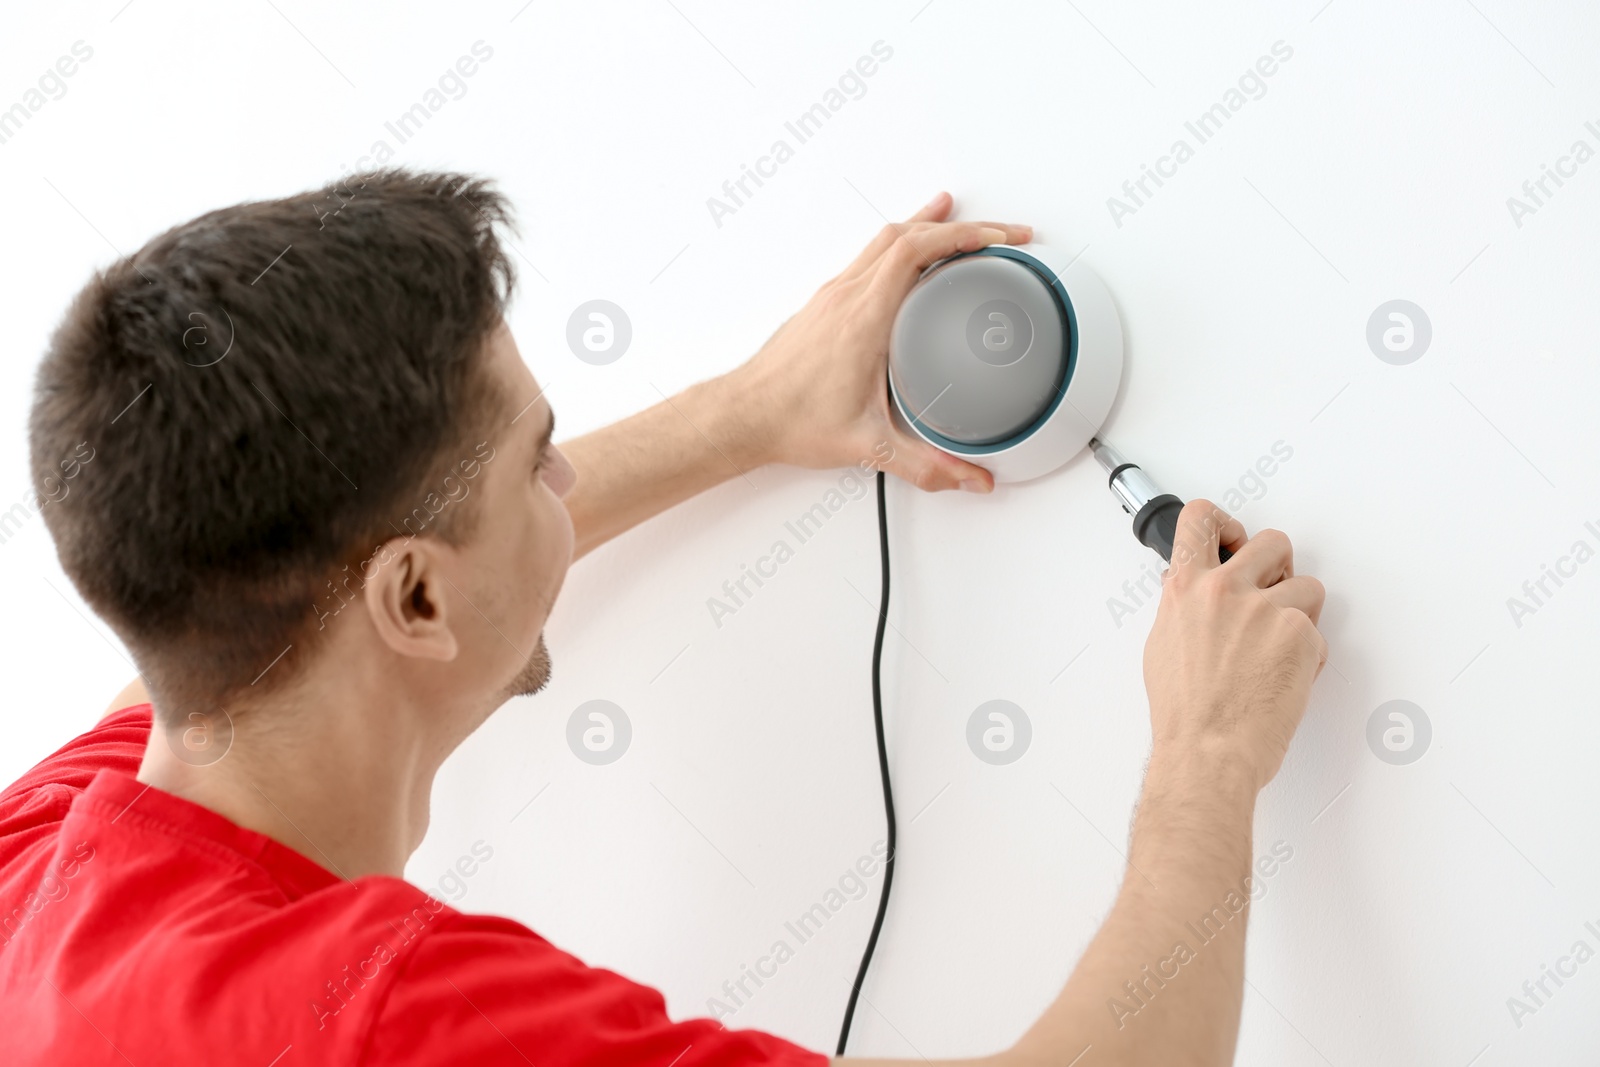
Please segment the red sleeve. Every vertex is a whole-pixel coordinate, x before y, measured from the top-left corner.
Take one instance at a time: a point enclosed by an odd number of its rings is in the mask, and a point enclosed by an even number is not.
[[[660,993],[607,970],[589,967],[514,921],[492,917],[456,914],[444,920],[415,949],[374,1022],[363,1063],[403,1065],[470,1063],[478,1067],[579,1067],[650,1064],[658,1067],[729,1067],[758,1064],[824,1067],[828,1058],[777,1037],[754,1030],[729,1030],[711,1018],[671,1022]]]
[[[53,832],[53,825],[63,819],[75,796],[88,786],[100,768],[110,768],[133,776],[138,771],[151,726],[151,707],[148,703],[127,707],[102,720],[97,726],[83,733],[32,768],[0,794],[0,862],[10,858],[40,834]]]

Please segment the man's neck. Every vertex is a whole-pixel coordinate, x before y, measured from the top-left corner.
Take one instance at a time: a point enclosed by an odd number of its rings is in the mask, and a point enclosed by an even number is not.
[[[179,796],[287,846],[349,881],[369,873],[399,876],[426,828],[432,780],[449,746],[428,735],[429,717],[389,686],[363,686],[372,679],[345,679],[323,687],[310,682],[200,725],[211,732],[213,748],[198,755],[183,742],[191,723],[164,724],[160,707],[138,775],[140,782]]]

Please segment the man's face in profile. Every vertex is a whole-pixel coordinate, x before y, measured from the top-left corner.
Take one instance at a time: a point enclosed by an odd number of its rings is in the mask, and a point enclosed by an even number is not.
[[[548,684],[552,664],[542,632],[573,556],[574,528],[563,499],[576,482],[576,474],[566,457],[548,439],[554,416],[538,384],[522,360],[509,328],[502,323],[487,342],[488,370],[505,402],[506,421],[489,443],[494,454],[480,480],[477,522],[461,549],[473,588],[463,591],[478,617],[462,620],[469,640],[486,645],[486,679],[503,679],[497,703],[514,696],[533,694]]]

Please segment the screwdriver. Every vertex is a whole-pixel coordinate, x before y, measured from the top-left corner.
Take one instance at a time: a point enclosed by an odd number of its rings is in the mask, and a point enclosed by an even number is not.
[[[1109,487],[1125,512],[1133,516],[1133,533],[1140,542],[1158,553],[1164,561],[1170,562],[1175,540],[1178,518],[1185,502],[1174,494],[1163,492],[1139,465],[1129,462],[1121,454],[1098,438],[1090,440],[1090,447],[1096,459],[1109,474]],[[1219,545],[1219,559],[1225,563],[1233,553]]]

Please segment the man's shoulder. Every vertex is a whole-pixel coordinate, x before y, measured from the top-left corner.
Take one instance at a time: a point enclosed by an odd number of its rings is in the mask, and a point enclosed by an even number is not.
[[[105,717],[97,725],[73,738],[0,792],[0,872],[49,841],[67,815],[76,797],[86,789],[100,769],[107,768],[131,775],[137,771],[151,727],[151,707],[147,704],[130,706]]]
[[[517,921],[490,915],[460,913],[450,908],[396,971],[369,1034],[368,1061],[395,1065],[428,1062],[417,1050],[434,1047],[428,1040],[446,1041],[460,1062],[509,1063],[674,1062],[692,1047],[703,1062],[818,1067],[827,1058],[776,1036],[752,1030],[728,1030],[716,1018],[692,1017],[675,1022],[660,991],[606,968],[588,965]]]
[[[74,793],[86,788],[100,768],[108,768],[132,775],[137,771],[151,729],[152,707],[147,703],[127,707],[108,715],[91,728],[71,739],[0,792],[0,818],[6,812],[25,803],[33,792],[45,786],[61,786]]]

